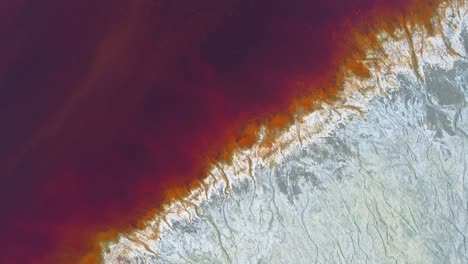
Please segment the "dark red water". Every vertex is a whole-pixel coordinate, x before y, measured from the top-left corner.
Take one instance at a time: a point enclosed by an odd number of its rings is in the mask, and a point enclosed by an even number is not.
[[[66,257],[64,263],[74,263],[93,248],[91,243],[98,231],[124,230],[136,224],[150,208],[158,208],[169,188],[190,183],[202,174],[204,165],[210,157],[219,157],[226,144],[239,136],[240,127],[247,122],[287,109],[293,97],[306,91],[313,94],[314,90],[298,83],[313,84],[334,75],[351,27],[380,16],[384,19],[403,12],[414,0],[316,0],[290,1],[260,0],[256,1],[182,0],[176,1],[160,0],[65,1],[61,0],[25,1],[0,1],[0,249],[0,263],[37,263],[45,258],[45,262],[60,263],[48,257]]]

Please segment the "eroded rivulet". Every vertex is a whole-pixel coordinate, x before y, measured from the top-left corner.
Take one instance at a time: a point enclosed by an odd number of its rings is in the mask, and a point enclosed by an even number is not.
[[[102,244],[103,263],[468,263],[468,177],[467,173],[468,151],[468,61],[468,29],[467,6],[465,1],[450,1],[450,4],[442,4],[433,20],[435,34],[430,35],[422,28],[405,25],[392,38],[384,33],[379,34],[384,48],[378,51],[369,50],[366,62],[372,77],[365,79],[350,75],[346,80],[343,92],[335,102],[322,102],[319,109],[299,120],[267,150],[258,145],[248,150],[236,152],[232,165],[217,164],[201,186],[188,196],[173,202],[144,229],[121,235],[115,240]]]

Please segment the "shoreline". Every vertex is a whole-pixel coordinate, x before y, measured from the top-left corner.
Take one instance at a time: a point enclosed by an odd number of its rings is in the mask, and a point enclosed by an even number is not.
[[[326,136],[337,125],[344,124],[355,116],[365,116],[367,104],[376,95],[388,96],[391,91],[398,89],[395,79],[384,80],[380,78],[384,71],[394,72],[390,76],[396,76],[399,72],[410,73],[419,78],[419,68],[405,66],[392,68],[393,65],[407,65],[418,64],[411,61],[414,57],[410,55],[397,57],[398,52],[407,51],[402,54],[411,54],[411,50],[418,49],[410,44],[423,43],[427,34],[420,26],[405,31],[403,26],[395,36],[402,43],[398,46],[391,42],[396,40],[388,34],[380,32],[377,37],[382,41],[384,50],[387,49],[385,54],[370,51],[366,56],[369,61],[370,72],[372,76],[369,80],[352,74],[344,79],[344,89],[340,93],[337,100],[329,103],[320,103],[321,110],[317,110],[301,118],[285,132],[280,133],[280,138],[271,141],[273,148],[261,146],[262,139],[268,135],[265,127],[261,132],[259,141],[250,149],[233,153],[232,165],[219,164],[214,166],[198,189],[193,189],[189,195],[182,195],[181,200],[173,200],[159,213],[160,217],[148,222],[148,227],[140,231],[132,231],[132,235],[124,235],[132,238],[134,243],[138,244],[148,238],[157,239],[161,235],[164,240],[164,233],[172,230],[171,222],[175,220],[190,219],[198,214],[197,209],[204,199],[209,200],[212,194],[222,189],[224,193],[229,192],[230,187],[233,182],[248,179],[255,181],[255,177],[252,173],[252,168],[258,165],[267,166],[271,163],[279,163],[300,145],[305,146]],[[434,35],[440,38],[433,38],[438,48],[446,44],[437,29]],[[123,234],[116,238],[103,243],[103,248],[107,247],[119,240],[125,239]],[[383,55],[390,57],[381,61],[381,66],[372,59]],[[434,62],[440,67],[450,67],[450,62],[448,58],[446,62]],[[324,128],[323,124],[329,118],[329,127]],[[442,7],[444,12],[450,11],[448,6]],[[353,87],[365,87],[362,91]],[[437,57],[437,52],[433,51],[432,56]],[[408,31],[412,34],[410,39],[407,34]],[[451,53],[449,48],[446,54]]]

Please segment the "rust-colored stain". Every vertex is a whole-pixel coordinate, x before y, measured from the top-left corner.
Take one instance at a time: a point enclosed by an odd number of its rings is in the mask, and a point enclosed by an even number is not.
[[[91,1],[26,0],[0,2],[0,181],[0,208],[2,213],[0,224],[0,263],[96,263],[99,259],[99,242],[139,226],[156,213],[164,202],[183,195],[189,188],[197,185],[213,162],[228,161],[235,148],[246,148],[256,141],[260,125],[268,127],[268,134],[262,143],[267,147],[283,128],[292,122],[295,113],[311,111],[315,100],[334,98],[345,74],[353,73],[364,78],[371,73],[360,60],[365,49],[378,48],[375,33],[382,29],[391,32],[404,21],[430,26],[428,21],[439,1],[423,0],[345,0],[249,1],[187,0],[173,1],[127,0]]]

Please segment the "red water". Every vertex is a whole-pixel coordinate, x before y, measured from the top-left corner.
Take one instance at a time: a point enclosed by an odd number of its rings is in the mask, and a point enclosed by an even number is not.
[[[309,85],[331,79],[344,54],[349,31],[353,26],[403,13],[414,0],[349,0],[259,1],[179,0],[91,1],[22,0],[0,2],[0,233],[0,263],[76,263],[85,253],[92,252],[97,232],[123,231],[136,225],[151,208],[158,208],[170,188],[185,186],[202,176],[207,160],[229,156],[229,143],[236,142],[243,125],[280,111],[286,111],[294,96],[316,91]]]

